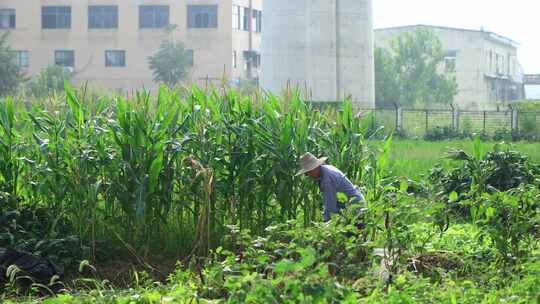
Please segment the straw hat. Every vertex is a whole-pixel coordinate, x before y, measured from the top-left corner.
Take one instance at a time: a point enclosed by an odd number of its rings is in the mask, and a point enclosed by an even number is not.
[[[301,156],[301,170],[295,175],[297,176],[313,170],[322,165],[323,165],[328,158],[326,157],[317,158],[312,154],[308,152]]]

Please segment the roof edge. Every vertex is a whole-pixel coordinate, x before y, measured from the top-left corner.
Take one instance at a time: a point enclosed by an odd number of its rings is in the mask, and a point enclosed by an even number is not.
[[[495,33],[490,31],[470,29],[461,28],[453,27],[441,26],[422,24],[415,24],[413,25],[407,25],[390,27],[380,28],[374,29],[374,31],[379,31],[399,29],[414,28],[420,27],[433,28],[447,30],[460,31],[480,33],[486,33],[487,37],[493,39],[498,42],[509,45],[513,47],[517,48],[521,45],[519,43],[511,39]]]

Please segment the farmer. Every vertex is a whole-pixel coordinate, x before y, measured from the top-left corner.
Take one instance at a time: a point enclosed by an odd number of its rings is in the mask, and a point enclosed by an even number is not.
[[[348,198],[351,203],[365,203],[364,197],[358,188],[350,182],[350,181],[340,170],[333,166],[324,164],[328,157],[317,158],[312,154],[308,152],[301,157],[301,169],[297,175],[301,175],[304,174],[319,182],[320,189],[323,194],[324,202],[323,219],[326,223],[331,219],[331,215],[339,212],[346,207],[344,203],[338,201],[337,196],[338,192],[344,193]],[[360,222],[357,226],[360,228],[362,225]]]

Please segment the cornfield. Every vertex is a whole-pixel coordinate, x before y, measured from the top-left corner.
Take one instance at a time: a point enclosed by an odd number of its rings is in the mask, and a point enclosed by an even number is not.
[[[45,207],[58,219],[67,218],[73,230],[90,249],[93,256],[114,244],[120,244],[144,254],[151,252],[172,252],[185,255],[192,253],[202,254],[222,244],[229,225],[261,234],[268,225],[290,219],[302,219],[305,225],[319,219],[321,204],[315,183],[296,176],[297,157],[306,151],[328,156],[331,163],[339,167],[354,181],[361,181],[368,158],[363,139],[364,132],[369,126],[369,119],[365,121],[354,118],[351,104],[345,103],[341,111],[316,110],[294,93],[284,97],[268,96],[245,97],[232,90],[224,92],[204,92],[196,88],[184,91],[175,91],[162,86],[156,97],[142,92],[132,97],[99,97],[67,87],[64,95],[30,103],[13,98],[5,98],[0,104],[0,185],[2,210],[29,205]],[[48,231],[52,238],[58,229],[53,218]]]

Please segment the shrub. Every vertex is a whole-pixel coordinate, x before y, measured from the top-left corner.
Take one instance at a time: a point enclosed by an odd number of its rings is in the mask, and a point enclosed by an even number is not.
[[[73,228],[66,216],[55,216],[50,209],[33,206],[23,206],[16,210],[11,209],[0,211],[0,247],[8,247],[34,254],[50,258],[54,261],[66,265],[72,265],[82,258],[82,249],[79,238],[72,234]]]
[[[480,235],[481,240],[487,236],[491,240],[499,255],[498,259],[500,263],[509,264],[515,264],[518,259],[527,257],[529,250],[524,250],[523,246],[527,248],[538,234],[538,230],[540,226],[540,192],[536,187],[532,186],[521,187],[504,192],[497,192],[492,195],[482,196],[480,199],[473,202],[464,202],[470,205],[471,209],[471,216],[475,223],[481,227],[483,231]]]
[[[49,66],[42,70],[39,75],[34,77],[29,84],[29,88],[30,92],[33,96],[40,97],[47,96],[53,92],[62,92],[64,89],[64,85],[66,81],[69,82],[73,76],[73,74],[71,70],[67,68],[59,66]]]
[[[424,135],[424,139],[428,141],[434,141],[450,139],[457,138],[463,138],[463,133],[461,133],[450,126],[446,126],[442,127],[438,126],[436,128],[427,130],[426,134]]]
[[[463,215],[467,213],[468,208],[459,203],[460,200],[466,199],[484,192],[493,193],[499,191],[505,191],[516,188],[522,184],[535,184],[536,176],[540,174],[540,165],[533,163],[524,155],[516,151],[510,150],[509,146],[504,147],[500,144],[495,146],[493,151],[489,152],[485,155],[472,157],[462,150],[454,151],[451,158],[462,161],[461,165],[446,171],[440,166],[435,166],[431,171],[429,177],[430,182],[440,194],[448,199],[452,193],[458,194],[453,200],[447,200],[453,210]]]

